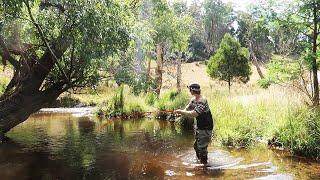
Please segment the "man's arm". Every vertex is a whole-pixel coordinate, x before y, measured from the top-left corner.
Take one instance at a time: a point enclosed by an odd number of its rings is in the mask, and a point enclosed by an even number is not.
[[[177,110],[176,109],[175,113],[180,114],[183,116],[191,118],[197,117],[198,115],[198,113],[194,110],[190,111],[184,110],[179,110],[181,109]]]

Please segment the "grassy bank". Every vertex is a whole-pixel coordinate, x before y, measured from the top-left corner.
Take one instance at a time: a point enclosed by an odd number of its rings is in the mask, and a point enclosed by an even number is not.
[[[247,147],[259,142],[269,142],[269,144],[286,149],[296,154],[314,158],[320,160],[320,128],[320,109],[312,109],[303,104],[299,95],[278,87],[274,87],[268,90],[264,90],[256,91],[254,95],[249,93],[245,94],[237,92],[233,92],[226,94],[224,90],[213,90],[214,92],[207,91],[207,93],[211,108],[215,118],[215,137],[214,142],[219,145],[225,146],[242,147]]]
[[[123,87],[114,88],[113,92],[105,96],[105,101],[98,103],[97,114],[108,117],[120,116],[120,117],[124,116],[129,118],[134,117],[141,117],[145,116],[144,112],[156,112],[159,110],[172,110],[185,107],[189,100],[189,98],[186,92],[178,93],[175,91],[168,91],[164,93],[159,97],[155,94],[150,92],[137,96],[133,95],[128,87],[125,86]],[[165,117],[169,114],[165,113],[155,113],[154,115],[158,117]]]

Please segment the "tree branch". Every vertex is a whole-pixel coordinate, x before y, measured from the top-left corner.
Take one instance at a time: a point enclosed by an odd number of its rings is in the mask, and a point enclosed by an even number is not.
[[[66,74],[63,70],[63,69],[59,63],[59,61],[57,57],[51,48],[45,37],[44,33],[43,33],[42,29],[38,23],[37,24],[32,14],[31,9],[28,2],[24,0],[24,2],[27,8],[28,13],[32,22],[36,28],[39,34],[41,39],[44,43],[45,45],[48,49],[51,55],[52,55],[56,62],[56,66],[57,65],[59,70],[63,75],[65,79],[65,80],[69,82],[69,80]]]
[[[11,64],[15,67],[14,68],[18,69],[20,65],[20,64],[16,59],[11,56],[9,51],[6,45],[5,44],[3,36],[0,35],[0,50],[3,62],[4,62],[4,65],[6,65],[6,60],[8,60],[10,64]]]

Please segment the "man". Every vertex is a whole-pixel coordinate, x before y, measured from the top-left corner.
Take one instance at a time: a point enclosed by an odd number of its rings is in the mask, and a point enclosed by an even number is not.
[[[193,118],[195,117],[197,121],[197,125],[196,129],[195,138],[194,148],[196,153],[197,158],[199,159],[202,164],[207,164],[207,159],[208,159],[207,155],[208,153],[207,148],[211,140],[213,127],[213,120],[212,116],[207,100],[203,97],[201,96],[201,92],[200,85],[196,83],[194,83],[188,86],[188,87],[192,96],[194,96],[184,110],[179,109],[175,111],[176,113],[181,115],[184,116]]]

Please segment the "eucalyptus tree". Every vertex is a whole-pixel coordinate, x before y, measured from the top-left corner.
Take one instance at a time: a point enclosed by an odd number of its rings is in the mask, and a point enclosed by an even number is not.
[[[318,70],[318,64],[317,60],[319,57],[319,48],[320,42],[319,43],[320,28],[320,0],[298,0],[293,2],[293,11],[295,15],[293,19],[292,17],[289,22],[298,25],[303,25],[304,29],[301,35],[308,43],[307,44],[306,60],[309,65],[312,76],[312,93],[311,91],[312,99],[312,103],[315,107],[319,105],[319,93]]]
[[[190,26],[192,23],[192,18],[187,15],[179,17],[175,14],[173,9],[169,5],[166,0],[152,0],[153,4],[153,12],[154,12],[152,20],[152,24],[154,31],[153,35],[152,33],[154,43],[156,44],[157,60],[156,77],[156,81],[157,85],[156,92],[159,96],[162,86],[162,81],[163,67],[165,52],[165,46],[171,51],[185,51],[188,46],[188,42],[190,31]]]
[[[210,56],[207,49],[207,42],[207,37],[204,24],[204,16],[202,12],[202,6],[200,5],[195,1],[194,0],[190,6],[189,6],[188,10],[188,14],[193,18],[194,22],[194,30],[191,35],[189,41],[189,50],[191,54],[191,59],[192,61],[208,59]]]
[[[0,0],[1,23],[0,40],[0,51],[3,64],[10,64],[14,70],[14,74],[4,93],[0,98],[0,130],[2,135],[18,124],[22,122],[28,118],[30,114],[37,111],[45,105],[56,99],[60,94],[70,89],[74,89],[94,85],[100,78],[101,67],[106,65],[106,59],[127,48],[129,39],[129,33],[128,29],[131,16],[128,5],[117,0],[62,0],[58,1],[50,0]]]
[[[234,16],[233,11],[231,6],[227,5],[220,0],[205,0],[203,3],[204,12],[203,17],[204,25],[206,34],[207,48],[206,48],[210,55],[217,50],[222,39],[226,33],[230,33],[231,29],[232,29],[231,26],[234,21]]]
[[[261,71],[260,67],[260,63],[262,62],[266,62],[269,58],[272,52],[272,43],[268,37],[269,37],[269,29],[268,29],[265,21],[256,19],[250,15],[250,14],[242,12],[244,13],[239,13],[237,21],[239,26],[237,30],[237,36],[242,46],[246,47],[249,49],[250,53],[250,58],[255,66],[260,77],[260,78],[264,78],[263,72]]]

